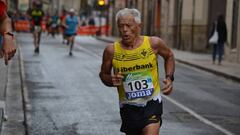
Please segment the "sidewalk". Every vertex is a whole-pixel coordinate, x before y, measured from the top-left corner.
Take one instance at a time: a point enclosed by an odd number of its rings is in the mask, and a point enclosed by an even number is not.
[[[214,66],[212,63],[212,58],[211,54],[201,54],[189,52],[173,49],[174,54],[177,62],[193,66],[198,68],[215,74],[226,78],[231,79],[235,81],[240,82],[240,64],[238,63],[233,63],[225,61],[222,62],[222,66],[221,64],[220,66],[216,64]],[[119,38],[113,37],[107,37],[101,36],[103,37],[95,37],[99,40],[101,40],[107,42],[112,42]]]
[[[7,76],[8,68],[9,67],[5,66],[4,61],[3,59],[0,59],[0,124],[4,123],[3,122],[3,112],[5,108],[5,96],[7,84]],[[2,129],[0,126],[0,134]]]
[[[20,70],[19,51],[17,51],[14,57],[10,61],[8,66],[5,66],[3,59],[0,59],[0,111],[0,135],[24,135],[25,133],[24,118],[24,113],[23,106],[21,82]],[[3,114],[3,110],[4,112],[4,117]]]

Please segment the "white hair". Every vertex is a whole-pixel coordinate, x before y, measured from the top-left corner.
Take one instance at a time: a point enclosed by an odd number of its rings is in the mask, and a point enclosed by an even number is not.
[[[129,15],[133,15],[135,20],[137,23],[141,23],[141,14],[138,10],[133,8],[134,9],[125,8],[120,10],[119,10],[116,15],[116,22],[118,22],[118,20],[121,16],[125,16],[131,14]]]

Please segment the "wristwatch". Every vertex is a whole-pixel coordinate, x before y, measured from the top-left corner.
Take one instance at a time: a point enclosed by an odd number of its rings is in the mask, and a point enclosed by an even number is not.
[[[166,75],[166,79],[170,79],[173,83],[174,79],[174,75]]]
[[[14,34],[11,32],[5,32],[1,35],[5,36],[3,35],[9,35],[13,37],[14,39]]]

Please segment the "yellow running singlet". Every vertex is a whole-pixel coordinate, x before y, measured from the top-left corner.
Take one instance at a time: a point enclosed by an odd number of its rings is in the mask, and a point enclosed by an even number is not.
[[[143,43],[137,48],[133,50],[127,50],[122,48],[120,42],[118,41],[117,40],[114,44],[114,55],[112,63],[113,63],[113,68],[115,73],[120,72],[124,75],[123,81],[122,85],[118,87],[118,91],[120,104],[125,104],[142,105],[146,104],[146,102],[152,99],[160,94],[160,88],[158,71],[158,67],[157,56],[153,51],[150,44],[149,39],[150,41],[149,37],[145,36],[144,35]]]

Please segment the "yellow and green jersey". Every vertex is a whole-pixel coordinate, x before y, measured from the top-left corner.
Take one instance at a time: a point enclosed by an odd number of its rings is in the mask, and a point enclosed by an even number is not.
[[[33,25],[37,25],[40,26],[41,24],[41,22],[44,16],[44,12],[42,10],[38,9],[34,9],[31,11],[32,21]]]
[[[124,77],[123,80],[123,84],[122,85],[118,87],[118,92],[119,96],[120,104],[129,104],[142,105],[146,104],[146,102],[159,96],[160,94],[160,88],[158,71],[158,67],[157,56],[152,49],[150,44],[149,37],[145,36],[142,44],[137,48],[133,50],[127,50],[122,48],[120,42],[118,41],[117,40],[114,44],[114,55],[112,63],[113,64],[113,68],[115,73],[120,72],[122,73]]]

